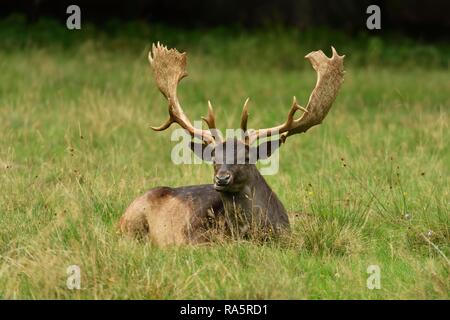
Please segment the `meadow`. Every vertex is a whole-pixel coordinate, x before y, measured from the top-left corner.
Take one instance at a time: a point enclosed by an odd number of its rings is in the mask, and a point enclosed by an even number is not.
[[[328,30],[295,30],[279,28],[243,32],[237,29],[187,30],[133,23],[109,22],[106,31],[84,24],[81,31],[68,31],[63,24],[55,21],[40,21],[28,26],[20,16],[0,21],[0,249],[0,299],[331,299],[450,299],[450,132],[450,45],[443,43],[428,43],[397,36],[346,35]],[[170,141],[171,130],[160,133],[153,132],[148,126],[161,124],[166,118],[166,103],[154,84],[147,58],[151,43],[157,40],[188,53],[188,77],[180,84],[179,95],[186,112],[194,120],[206,113],[208,98],[215,107],[220,129],[238,127],[243,101],[250,96],[250,128],[267,127],[283,121],[294,94],[304,106],[316,81],[316,74],[303,56],[312,50],[322,49],[330,56],[330,44],[346,57],[346,78],[340,93],[324,123],[305,134],[294,136],[280,151],[280,173],[265,178],[289,211],[292,229],[289,235],[263,243],[247,240],[219,242],[211,245],[158,248],[148,243],[127,239],[117,234],[117,220],[131,201],[148,189],[162,185],[177,186],[212,182],[211,165],[173,165],[169,155],[175,143]],[[68,290],[66,268],[77,264],[81,271],[81,290]],[[366,284],[370,264],[380,266],[381,289],[369,290]]]

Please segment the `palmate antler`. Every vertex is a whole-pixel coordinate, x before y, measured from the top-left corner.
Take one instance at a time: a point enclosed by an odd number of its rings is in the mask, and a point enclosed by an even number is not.
[[[186,53],[181,53],[174,49],[169,49],[158,42],[157,45],[152,44],[152,49],[148,57],[154,73],[154,77],[157,85],[162,94],[167,98],[169,110],[169,119],[162,125],[158,127],[150,127],[156,131],[162,131],[166,129],[173,123],[177,123],[183,128],[188,131],[191,136],[200,138],[207,144],[214,142],[214,137],[210,130],[199,129],[194,127],[184,112],[179,102],[177,95],[177,87],[179,82],[187,75],[186,68]],[[210,102],[208,100],[208,116],[203,118],[210,129],[215,129],[215,116]]]
[[[260,137],[268,137],[279,134],[283,143],[288,136],[305,132],[310,128],[321,123],[326,116],[332,105],[337,95],[343,81],[344,72],[343,61],[345,55],[339,56],[332,46],[332,57],[328,58],[321,50],[312,52],[305,56],[311,63],[317,74],[317,80],[316,85],[311,94],[306,108],[301,107],[297,102],[295,96],[290,110],[287,116],[287,120],[283,124],[270,128],[247,131],[248,107],[247,105],[248,99],[244,105],[241,120],[241,128],[245,133],[244,137],[246,143],[250,144]],[[295,113],[299,110],[304,112],[298,119],[294,119]]]
[[[330,109],[337,95],[343,81],[344,72],[343,63],[344,55],[340,57],[332,46],[332,57],[328,58],[321,50],[312,52],[305,56],[311,63],[317,74],[317,80],[316,85],[311,94],[306,108],[301,107],[294,98],[291,108],[284,123],[274,127],[255,130],[247,130],[248,110],[248,98],[244,104],[240,126],[243,133],[243,139],[246,144],[251,144],[260,137],[268,137],[279,134],[283,143],[288,136],[305,132],[310,128],[321,123]],[[183,128],[188,131],[191,136],[201,138],[207,144],[214,142],[221,137],[213,134],[216,128],[215,116],[210,102],[208,100],[208,116],[202,118],[208,125],[209,130],[195,128],[191,123],[181,107],[177,95],[177,86],[181,79],[187,76],[186,67],[186,53],[180,53],[175,49],[168,49],[158,43],[155,47],[154,43],[148,57],[154,72],[155,81],[159,89],[168,100],[169,108],[169,118],[163,125],[151,128],[156,131],[166,130],[172,123],[177,123]],[[298,110],[304,111],[298,119],[293,118]]]

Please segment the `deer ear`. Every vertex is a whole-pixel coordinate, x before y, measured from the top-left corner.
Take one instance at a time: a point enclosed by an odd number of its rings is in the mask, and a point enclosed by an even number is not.
[[[214,148],[212,144],[204,144],[196,142],[191,141],[189,146],[195,155],[204,161],[208,162],[212,162],[214,152]]]
[[[281,139],[275,139],[277,140],[272,140],[266,141],[262,143],[257,146],[257,159],[260,160],[264,160],[269,158],[280,146],[282,142]]]

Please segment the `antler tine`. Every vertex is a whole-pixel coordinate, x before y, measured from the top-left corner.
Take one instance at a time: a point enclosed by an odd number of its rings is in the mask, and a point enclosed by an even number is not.
[[[251,143],[260,137],[268,137],[274,134],[280,134],[283,143],[288,136],[295,134],[305,132],[311,127],[321,123],[326,116],[334,101],[338,93],[342,83],[344,74],[343,60],[345,56],[339,56],[334,47],[332,47],[332,57],[328,58],[321,50],[312,52],[305,56],[310,62],[317,73],[317,80],[316,85],[311,94],[306,109],[297,104],[295,97],[291,108],[288,114],[286,122],[281,125],[271,128],[261,129],[248,133],[249,137],[249,142]],[[297,119],[293,119],[297,110],[302,110],[304,113]]]
[[[216,142],[222,141],[222,139],[218,130],[217,129],[215,119],[216,119],[214,111],[211,103],[208,99],[208,113],[206,117],[202,116],[202,120],[206,123],[210,131],[214,137],[215,141],[218,141]]]
[[[150,126],[151,129],[155,131],[161,131],[165,130],[170,127],[170,125],[174,122],[172,118],[173,117],[169,117],[169,119],[164,123],[160,126],[156,127],[154,126]]]
[[[250,99],[251,98],[247,98],[244,103],[242,112],[241,117],[240,129],[241,129],[242,140],[246,143],[248,143],[247,124],[249,114],[248,111],[248,103]]]
[[[241,121],[240,126],[241,130],[245,133],[247,130],[247,123],[249,114],[248,111],[248,103],[250,99],[251,98],[247,98],[244,103],[242,112],[241,117]]]
[[[207,124],[209,129],[216,129],[215,116],[211,103],[208,99],[208,113],[206,117],[202,117],[202,120]]]
[[[186,68],[187,60],[186,53],[181,53],[174,49],[169,49],[158,42],[156,45],[152,43],[152,49],[149,53],[149,61],[154,73],[154,77],[157,85],[162,94],[167,98],[168,102],[169,119],[162,125],[158,127],[150,127],[156,131],[161,131],[167,129],[173,123],[178,123],[184,129],[188,131],[191,136],[201,138],[207,143],[214,143],[214,138],[210,131],[199,129],[194,127],[184,112],[179,102],[177,95],[177,87],[179,82],[187,75]],[[211,119],[214,119],[213,114]],[[214,120],[211,120],[214,125]]]
[[[278,126],[268,129],[260,129],[252,132],[248,132],[246,136],[246,143],[252,144],[254,141],[260,137],[269,137],[275,134],[281,134],[289,130],[295,120],[294,119],[295,114],[299,109],[305,112],[309,112],[305,108],[301,107],[297,102],[296,98],[294,95],[291,107],[287,115],[286,121],[282,124]],[[283,141],[284,143],[285,138],[284,136]]]

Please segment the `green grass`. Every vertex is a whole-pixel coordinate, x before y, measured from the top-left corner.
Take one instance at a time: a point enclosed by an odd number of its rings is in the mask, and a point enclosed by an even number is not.
[[[71,33],[55,22],[41,22],[27,27],[18,17],[1,21],[0,78],[0,298],[7,298],[143,299],[188,298],[399,299],[448,299],[450,290],[450,178],[449,121],[450,89],[448,45],[418,43],[395,37],[383,39],[360,35],[354,38],[337,33],[313,30],[303,32],[291,30],[259,31],[242,33],[218,28],[208,33],[198,30],[185,31],[134,24],[108,26],[109,34],[88,26],[79,33]],[[280,171],[266,179],[290,212],[293,234],[263,244],[246,241],[220,243],[199,247],[161,248],[123,238],[116,233],[117,222],[127,205],[146,190],[157,185],[176,186],[205,183],[212,180],[212,168],[207,165],[172,165],[170,132],[154,133],[148,125],[159,125],[166,117],[165,101],[154,85],[146,57],[149,46],[155,40],[189,51],[188,76],[178,91],[185,109],[193,120],[206,113],[206,100],[212,99],[221,129],[237,127],[244,98],[251,97],[250,127],[271,126],[283,120],[294,94],[304,106],[316,79],[314,71],[302,57],[312,49],[323,49],[330,55],[330,43],[346,56],[346,80],[338,98],[324,123],[306,134],[293,137],[280,151]],[[82,274],[80,291],[66,289],[66,267],[79,264]],[[367,267],[375,264],[381,267],[381,290],[370,290],[366,288]]]

